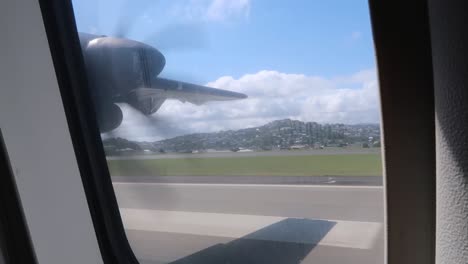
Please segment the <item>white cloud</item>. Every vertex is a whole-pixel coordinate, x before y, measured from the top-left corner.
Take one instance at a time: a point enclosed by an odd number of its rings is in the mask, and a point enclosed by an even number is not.
[[[98,34],[98,28],[95,26],[90,26],[88,32],[91,34]]]
[[[211,20],[223,20],[227,18],[227,17],[238,16],[248,17],[250,9],[250,0],[213,0],[209,6],[206,13],[206,17]]]
[[[333,82],[337,84],[348,85],[355,84],[360,85],[364,83],[367,83],[373,80],[376,80],[376,73],[375,69],[365,69],[367,70],[362,70],[348,76],[340,76],[333,78]]]
[[[223,102],[212,102],[199,106],[168,99],[154,116],[148,118],[124,105],[124,122],[118,129],[114,131],[115,135],[140,140],[156,140],[186,133],[199,132],[208,132],[232,129],[237,129],[261,125],[274,120],[287,118],[324,123],[333,122],[348,123],[379,122],[379,107],[377,83],[374,69],[361,71],[349,76],[345,76],[328,79],[318,76],[309,76],[301,74],[290,74],[273,71],[261,71],[254,74],[247,74],[237,79],[230,76],[225,76],[207,84],[209,86],[245,93],[250,97],[242,100]]]
[[[360,31],[353,31],[345,35],[343,40],[345,45],[349,47],[351,47],[355,45],[355,44],[360,42],[363,36],[362,32]]]
[[[175,1],[171,9],[171,14],[181,20],[191,20],[220,21],[226,21],[230,19],[243,18],[248,18],[250,11],[250,0],[184,0],[182,1]]]
[[[352,41],[353,39],[354,41],[360,39],[362,37],[362,33],[359,31],[355,31],[353,32],[352,32],[350,37]]]

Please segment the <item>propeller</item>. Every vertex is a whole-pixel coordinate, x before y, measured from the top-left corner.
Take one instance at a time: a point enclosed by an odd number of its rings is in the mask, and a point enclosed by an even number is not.
[[[134,1],[125,0],[123,4],[120,9],[120,14],[118,17],[115,30],[113,36],[120,38],[127,38],[128,34],[132,29],[135,25],[138,19],[143,15],[145,11],[149,10],[151,6],[156,2],[152,1],[138,1],[137,9]]]
[[[157,19],[153,19],[156,21],[149,26],[147,21],[141,18],[152,14],[157,18],[155,9],[158,2],[153,0],[139,0],[136,6],[134,1],[124,0],[120,8],[119,14],[117,16],[116,24],[112,36],[123,38],[132,39],[129,35],[134,27],[154,28],[156,24],[157,29],[145,33],[140,37],[134,40],[140,41],[157,49],[163,53],[178,52],[190,52],[194,51],[205,50],[209,48],[209,40],[205,24],[201,21],[197,21],[193,20],[189,21],[172,23],[167,23],[163,25],[159,24]],[[162,75],[173,79],[191,82],[198,80],[190,74],[172,71],[167,69],[161,73]]]
[[[208,40],[206,31],[202,23],[179,23],[177,24],[169,24],[145,38],[143,42],[152,45],[158,49],[162,50],[171,51],[186,51],[199,50],[204,49],[208,47]]]
[[[206,49],[208,46],[208,39],[204,24],[201,22],[184,22],[170,23],[163,25],[159,25],[156,18],[155,23],[159,28],[150,32],[145,32],[138,40],[155,48],[162,51],[172,52],[179,51],[183,52]],[[117,17],[114,33],[110,35],[116,37],[130,39],[129,35],[135,27],[154,28],[154,25],[149,26],[142,17],[150,15],[156,1],[138,1],[138,6],[135,6],[135,1],[124,0],[120,9],[120,13]],[[162,126],[155,123],[161,123],[160,117],[156,116],[140,116],[143,120],[141,122],[155,129]],[[163,75],[169,75],[172,79],[189,81],[193,81],[195,78],[186,73],[167,71]],[[136,110],[130,105],[126,105],[119,104],[119,108],[128,113]],[[114,130],[106,133],[106,137],[114,137],[118,136],[119,132]],[[164,131],[158,131],[163,134]]]
[[[155,31],[149,33],[141,39],[143,43],[153,46],[159,50],[172,51],[188,51],[204,49],[208,47],[208,38],[204,25],[200,22],[191,21],[193,22],[173,23],[165,24]],[[119,14],[113,36],[120,38],[127,38],[132,29],[136,26],[137,22],[141,21],[139,18],[151,11],[151,6],[155,4],[155,1],[140,1],[137,10],[135,7],[133,1],[124,1]]]

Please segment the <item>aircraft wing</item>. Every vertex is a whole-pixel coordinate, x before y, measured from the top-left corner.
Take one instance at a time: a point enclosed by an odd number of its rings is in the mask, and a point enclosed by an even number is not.
[[[188,102],[199,105],[209,101],[227,101],[248,98],[245,94],[219,89],[183,82],[161,78],[154,78],[151,83],[152,88],[139,88],[134,90],[129,94],[128,103],[142,112],[148,115],[156,112],[166,99],[176,99],[182,102]]]

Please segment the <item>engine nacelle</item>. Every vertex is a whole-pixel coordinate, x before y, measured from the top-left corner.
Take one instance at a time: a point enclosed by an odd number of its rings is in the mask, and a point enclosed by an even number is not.
[[[150,46],[133,40],[109,37],[97,37],[97,38],[87,41],[83,40],[83,54],[85,61],[87,73],[93,92],[100,100],[109,99],[118,96],[123,96],[135,89],[143,87],[150,88],[154,77],[158,76],[165,66],[165,59],[161,52]]]
[[[105,133],[115,129],[116,128],[121,124],[123,119],[123,115],[122,111],[118,105],[111,103],[110,104],[106,104],[97,106],[97,119],[99,127],[101,133]]]

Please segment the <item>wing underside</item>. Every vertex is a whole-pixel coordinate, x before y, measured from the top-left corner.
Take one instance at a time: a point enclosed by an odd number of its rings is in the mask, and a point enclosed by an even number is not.
[[[188,102],[199,105],[209,101],[227,101],[248,98],[245,94],[219,89],[193,84],[161,78],[154,78],[151,83],[152,88],[139,88],[131,91],[127,97],[127,102],[138,110],[147,115],[155,113],[160,107],[166,99],[176,99],[182,102]]]

